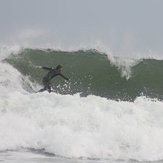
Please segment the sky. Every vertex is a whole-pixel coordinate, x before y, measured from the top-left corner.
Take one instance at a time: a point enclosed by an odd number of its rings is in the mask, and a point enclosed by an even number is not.
[[[8,44],[9,45],[13,45],[17,44],[23,46],[39,46],[51,48],[75,48],[98,48],[110,50],[114,55],[123,56],[145,55],[158,56],[163,56],[163,23],[162,19],[163,11],[163,0],[0,0],[0,20],[1,24],[0,31],[0,45]]]

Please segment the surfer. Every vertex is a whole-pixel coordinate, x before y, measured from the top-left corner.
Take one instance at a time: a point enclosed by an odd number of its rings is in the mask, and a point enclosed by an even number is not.
[[[44,88],[38,91],[41,92],[42,92],[46,90],[50,93],[51,91],[50,81],[56,76],[58,76],[58,75],[62,77],[66,80],[70,80],[61,73],[62,71],[63,66],[62,65],[58,65],[56,68],[42,67],[40,68],[47,70],[48,70],[48,72],[46,76],[44,76],[42,81],[44,86]]]

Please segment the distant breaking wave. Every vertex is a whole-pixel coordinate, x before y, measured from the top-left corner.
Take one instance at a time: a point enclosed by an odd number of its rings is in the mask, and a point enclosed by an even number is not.
[[[38,49],[24,49],[14,56],[14,54],[4,60],[12,65],[25,76],[28,76],[32,82],[38,83],[41,86],[42,77],[46,74],[46,71],[38,68],[38,66],[45,66],[54,67],[58,64],[64,65],[64,74],[70,78],[70,82],[65,82],[62,78],[58,77],[52,80],[53,87],[57,93],[64,94],[71,94],[80,93],[83,97],[91,94],[118,100],[133,100],[137,97],[142,95],[153,98],[163,99],[163,60],[147,59],[133,60],[107,56],[106,54],[93,49],[93,50],[66,51],[46,49],[47,50]],[[28,91],[31,91],[28,86]]]

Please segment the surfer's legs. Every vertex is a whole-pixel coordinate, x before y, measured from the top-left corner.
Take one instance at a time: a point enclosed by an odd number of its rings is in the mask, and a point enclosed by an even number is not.
[[[46,90],[50,93],[51,91],[51,87],[49,81],[48,81],[44,79],[43,78],[43,82],[44,88],[39,91],[40,92],[42,92]]]
[[[46,87],[46,91],[47,89],[50,94],[51,91],[51,85],[50,87],[49,82]]]

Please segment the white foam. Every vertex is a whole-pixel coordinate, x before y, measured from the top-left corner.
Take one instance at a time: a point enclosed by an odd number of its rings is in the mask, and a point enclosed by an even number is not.
[[[20,90],[18,91],[22,90],[22,87],[20,83],[21,83],[21,77],[22,77],[20,73],[10,65],[6,63],[1,63],[0,66],[0,84],[1,92],[0,94],[4,94],[4,92],[10,92],[14,90]]]
[[[22,49],[23,48],[18,45],[14,45],[10,46],[6,45],[0,45],[0,61],[4,60],[6,58],[12,54],[16,54],[22,50]]]
[[[133,67],[139,63],[140,62],[141,62],[140,58],[139,60],[127,58],[120,58],[114,57],[110,55],[108,55],[108,58],[112,65],[116,66],[117,68],[120,72],[122,77],[125,77],[127,80],[131,78],[132,76],[132,67]]]
[[[107,100],[107,99],[95,96],[81,97],[78,94],[73,96],[69,95],[61,95],[53,93],[50,94],[46,92],[35,94],[26,94],[17,91],[9,93],[5,96],[1,96],[0,101],[0,150],[26,148],[45,149],[45,151],[68,157],[87,157],[92,158],[125,159],[148,160],[156,160],[163,159],[163,153],[161,152],[163,149],[163,120],[162,116],[163,112],[163,103],[159,101],[153,101],[149,99],[141,97],[134,102],[127,102]]]

